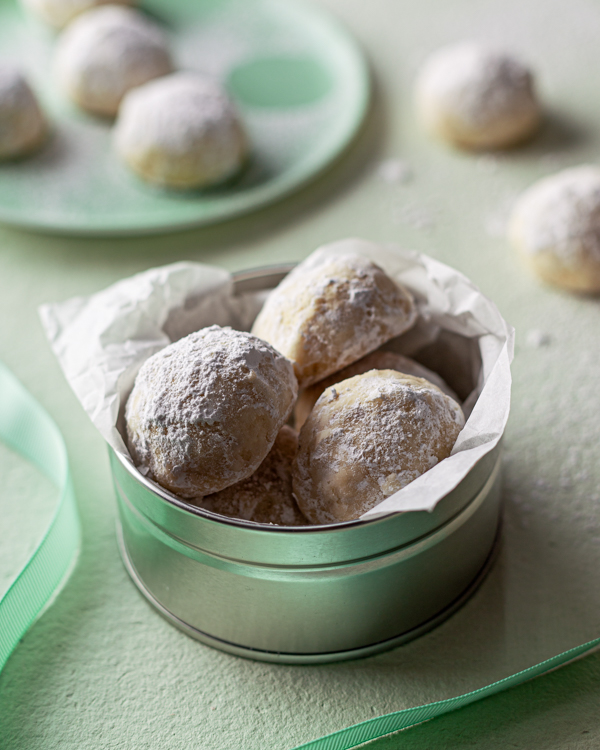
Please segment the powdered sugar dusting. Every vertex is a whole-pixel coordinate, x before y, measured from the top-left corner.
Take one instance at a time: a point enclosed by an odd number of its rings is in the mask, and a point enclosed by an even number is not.
[[[511,222],[511,235],[518,236],[519,247],[525,252],[533,255],[543,252],[551,252],[565,261],[571,261],[580,256],[586,256],[600,264],[600,169],[594,166],[585,165],[565,170],[555,175],[542,179],[525,192],[517,204]]]
[[[232,102],[219,84],[206,76],[182,72],[160,78],[135,89],[126,95],[120,109],[115,132],[115,142],[120,153],[138,171],[153,182],[185,186],[196,186],[222,181],[238,170],[246,154],[246,139]]]
[[[382,350],[376,350],[338,372],[302,391],[299,397],[294,410],[295,425],[298,430],[306,420],[311,410],[323,391],[329,388],[333,398],[337,398],[337,393],[333,387],[337,383],[372,370],[391,370],[427,380],[448,395],[455,401],[459,403],[459,398],[438,374],[412,359],[395,352]]]
[[[530,73],[522,63],[511,56],[475,43],[467,42],[440,51],[431,58],[424,72],[431,86],[440,97],[453,96],[453,103],[465,121],[475,126],[484,126],[495,121],[500,116],[509,116],[513,114],[520,114],[521,108],[532,106],[532,78]]]
[[[307,521],[302,515],[292,494],[292,462],[296,456],[298,439],[296,432],[285,425],[279,433],[271,451],[254,474],[249,478],[196,502],[199,506],[215,513],[254,522],[290,526],[306,525]]]
[[[390,158],[381,162],[377,169],[377,176],[384,182],[391,185],[405,184],[410,182],[414,176],[411,166],[404,160],[396,158]]]
[[[114,6],[103,6],[90,11],[75,20],[59,38],[56,55],[56,68],[60,83],[69,96],[82,107],[98,113],[115,114],[121,99],[128,90],[159,76],[167,74],[173,69],[166,38],[161,29],[142,14],[132,9]]]
[[[410,293],[396,284],[375,264],[363,257],[349,254],[325,259],[314,267],[311,260],[297,266],[269,296],[252,329],[255,334],[268,341],[293,362],[299,382],[303,387],[318,381],[357,360],[383,343],[411,327],[416,319],[416,311]]]
[[[491,147],[507,145],[529,134],[539,123],[539,110],[534,92],[532,75],[520,61],[511,55],[473,42],[466,42],[439,50],[426,63],[418,79],[418,96],[425,123],[439,134],[464,145],[472,147]]]
[[[426,380],[387,370],[370,372],[345,380],[322,394],[301,431],[299,452],[294,469],[294,491],[303,512],[314,524],[350,520],[358,517],[383,500],[401,489],[449,455],[460,431],[464,425],[464,417],[459,405]]]
[[[267,455],[290,412],[297,393],[297,386],[291,364],[268,345],[250,334],[216,326],[211,326],[190,335],[163,349],[146,361],[140,370],[126,408],[127,433],[131,452],[136,464],[147,467],[151,477],[170,490],[189,497],[206,495],[224,488],[251,475]]]

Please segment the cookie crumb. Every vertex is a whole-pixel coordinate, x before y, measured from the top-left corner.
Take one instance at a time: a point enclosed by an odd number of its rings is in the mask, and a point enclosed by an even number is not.
[[[381,162],[377,170],[377,174],[381,180],[389,184],[406,184],[412,180],[414,176],[413,170],[407,162],[398,158],[391,158]]]

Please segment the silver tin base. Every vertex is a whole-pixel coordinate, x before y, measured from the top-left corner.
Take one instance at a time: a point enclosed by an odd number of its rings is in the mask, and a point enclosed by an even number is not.
[[[397,636],[364,647],[329,653],[303,654],[280,653],[248,648],[213,637],[187,624],[163,606],[146,587],[137,572],[130,558],[125,545],[121,523],[117,521],[117,541],[124,566],[139,591],[161,616],[187,635],[209,646],[237,656],[254,660],[282,664],[321,664],[363,658],[387,651],[404,644],[425,634],[434,629],[450,617],[468,601],[481,584],[491,569],[498,555],[501,537],[499,525],[492,549],[485,563],[474,580],[460,595],[443,610],[419,626]]]
[[[306,548],[320,540],[322,554],[330,560],[311,564],[288,555],[270,564],[264,560],[272,540],[289,541],[297,531],[248,525],[232,526],[182,510],[181,523],[177,529],[163,501],[138,485],[120,458],[112,457],[120,516],[119,541],[124,562],[135,584],[164,617],[196,639],[227,652],[259,660],[284,663],[320,663],[360,657],[386,650],[428,631],[449,616],[471,595],[490,565],[498,534],[500,503],[500,451],[489,457],[493,467],[477,493],[441,524],[401,545],[374,554],[370,536],[361,548],[360,537],[351,536],[353,556],[337,562],[331,560],[332,537],[371,533],[375,529],[383,537],[398,524],[411,522],[411,514],[401,514],[345,527],[301,527]],[[235,559],[207,548],[218,543],[222,532],[232,533],[239,554]],[[252,559],[262,549],[262,561]],[[194,523],[200,523],[194,539]],[[245,545],[247,533],[251,544]]]

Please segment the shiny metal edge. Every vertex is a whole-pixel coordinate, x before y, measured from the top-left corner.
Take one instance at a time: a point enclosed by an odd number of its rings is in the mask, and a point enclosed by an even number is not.
[[[232,273],[232,277],[234,286],[234,293],[237,295],[249,292],[264,291],[275,288],[290,272],[298,264],[292,263],[290,264],[276,264],[264,266]]]
[[[119,551],[125,568],[140,593],[157,611],[166,620],[190,637],[206,645],[242,658],[272,663],[296,665],[322,664],[363,658],[387,651],[417,638],[434,629],[448,619],[470,599],[482,583],[495,563],[501,547],[502,525],[502,504],[501,507],[496,533],[490,553],[479,572],[462,594],[436,615],[417,627],[389,639],[356,649],[328,653],[300,654],[272,652],[244,647],[217,638],[201,631],[187,624],[162,605],[147,588],[139,576],[130,558],[125,544],[120,519],[116,520],[116,534]]]
[[[158,539],[161,535],[169,546],[177,545],[181,554],[192,557],[194,552],[229,564],[259,568],[305,573],[311,571],[321,571],[343,567],[354,566],[377,561],[412,557],[428,548],[435,546],[444,538],[451,534],[464,524],[488,499],[491,491],[498,481],[501,469],[501,457],[499,456],[485,483],[469,503],[439,526],[400,545],[371,554],[327,563],[301,564],[277,564],[226,556],[199,547],[173,534],[167,529],[149,520],[133,506],[115,479],[115,490],[118,497],[118,502],[122,503],[145,525],[148,532]],[[382,519],[389,518],[385,515]]]

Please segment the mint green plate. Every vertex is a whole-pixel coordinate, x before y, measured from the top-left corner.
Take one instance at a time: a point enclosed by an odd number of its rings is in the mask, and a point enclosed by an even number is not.
[[[369,96],[369,76],[360,49],[337,22],[320,9],[291,0],[148,0],[142,7],[167,27],[178,67],[209,72],[224,83],[237,102],[252,143],[252,156],[242,174],[224,186],[190,193],[157,190],[141,182],[124,167],[111,148],[111,123],[79,112],[63,98],[52,80],[53,33],[25,15],[15,0],[0,0],[0,52],[2,59],[19,64],[29,76],[53,124],[53,134],[46,146],[28,159],[0,164],[0,221],[43,231],[92,235],[119,235],[152,233],[202,225],[246,212],[281,198],[317,174],[341,152],[355,134],[365,114]]]

